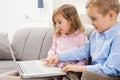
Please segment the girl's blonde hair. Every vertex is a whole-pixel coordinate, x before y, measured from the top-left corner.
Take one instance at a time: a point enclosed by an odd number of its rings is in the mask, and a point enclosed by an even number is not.
[[[117,16],[119,13],[120,9],[120,5],[119,0],[89,0],[86,5],[86,8],[93,7],[97,7],[98,8],[98,12],[104,16],[110,11],[114,11],[116,14]]]
[[[54,26],[54,31],[56,36],[60,36],[61,34],[61,33],[56,31],[56,27],[55,26],[56,24],[54,19],[56,15],[60,14],[67,20],[71,22],[71,27],[70,32],[73,32],[77,30],[78,29],[81,31],[79,32],[84,32],[84,29],[81,22],[78,14],[76,8],[72,5],[68,4],[64,4],[66,5],[63,5],[57,9],[55,10],[54,10],[53,14],[52,19]]]

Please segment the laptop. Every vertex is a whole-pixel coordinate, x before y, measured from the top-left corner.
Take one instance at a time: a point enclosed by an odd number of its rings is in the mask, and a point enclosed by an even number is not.
[[[48,67],[44,65],[47,63],[39,60],[35,60],[23,61],[16,61],[15,56],[13,52],[12,48],[10,44],[10,42],[8,38],[7,34],[5,34],[5,37],[7,41],[9,47],[13,60],[15,63],[18,69],[19,74],[21,78],[37,78],[41,77],[41,78],[45,77],[49,77],[56,76],[66,75],[67,74],[63,72],[62,73],[61,68],[57,67],[53,65],[52,65]]]

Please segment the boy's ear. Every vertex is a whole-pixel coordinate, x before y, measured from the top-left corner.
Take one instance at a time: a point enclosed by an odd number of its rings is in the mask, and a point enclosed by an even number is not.
[[[112,20],[116,18],[116,14],[115,11],[109,11],[109,16],[111,21]]]

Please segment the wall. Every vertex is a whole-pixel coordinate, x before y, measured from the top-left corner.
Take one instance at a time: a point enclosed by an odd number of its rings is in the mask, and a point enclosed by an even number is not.
[[[44,2],[44,8],[38,8],[37,0],[0,0],[0,32],[8,32],[10,39],[12,39],[12,37],[15,31],[20,28],[24,27],[26,26],[20,26],[25,23],[24,22],[28,21],[27,23],[29,22],[29,24],[31,24],[30,21],[31,23],[33,20],[34,24],[33,22],[32,25],[35,25],[35,27],[37,23],[37,27],[40,25],[42,25],[38,23],[42,21],[39,20],[44,20],[49,21],[50,18],[51,20],[51,16],[50,16],[52,13],[51,14],[52,10],[52,0],[43,0]],[[26,27],[28,27],[27,25]],[[43,13],[45,14],[42,14]]]

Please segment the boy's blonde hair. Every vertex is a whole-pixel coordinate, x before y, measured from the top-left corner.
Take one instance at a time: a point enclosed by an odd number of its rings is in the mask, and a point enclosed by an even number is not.
[[[79,16],[75,7],[69,4],[64,4],[66,5],[63,5],[57,9],[55,10],[54,10],[53,14],[52,19],[54,26],[54,31],[56,36],[60,36],[61,34],[61,33],[56,31],[56,29],[55,24],[56,26],[55,19],[54,21],[55,16],[60,14],[67,20],[71,22],[71,28],[70,32],[73,32],[77,30],[78,29],[81,31],[79,32],[84,32],[84,29],[80,20]]]
[[[89,0],[87,3],[86,8],[93,7],[97,7],[98,8],[98,12],[104,16],[110,11],[114,11],[116,14],[117,16],[119,13],[120,9],[120,5],[119,0]]]

